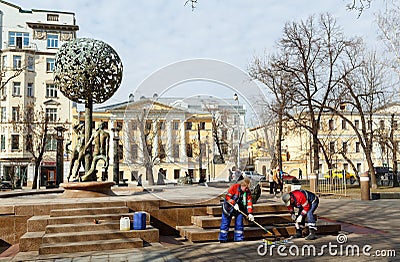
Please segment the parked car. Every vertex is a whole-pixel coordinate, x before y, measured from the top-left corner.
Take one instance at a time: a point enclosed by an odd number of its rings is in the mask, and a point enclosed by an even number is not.
[[[300,184],[300,182],[297,177],[287,174],[289,173],[284,172],[282,175],[282,179],[284,183],[295,184]]]
[[[326,179],[331,177],[332,174],[332,176],[333,179],[343,179],[343,175],[345,172],[345,176],[346,180],[350,181],[351,185],[352,184],[357,180],[356,175],[345,170],[331,170],[331,174],[328,170],[328,172],[324,174],[324,178]]]
[[[247,177],[255,181],[266,181],[266,176],[258,173],[254,171],[244,171],[243,175],[246,177]]]
[[[3,180],[0,182],[0,188],[1,190],[8,189],[12,189],[13,187],[11,181],[7,181]]]

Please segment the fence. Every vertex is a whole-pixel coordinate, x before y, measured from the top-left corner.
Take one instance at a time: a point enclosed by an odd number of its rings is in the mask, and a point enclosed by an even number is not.
[[[347,196],[347,192],[346,179],[340,178],[334,177],[336,178],[322,178],[318,179],[318,186],[317,193],[324,195],[345,196]]]

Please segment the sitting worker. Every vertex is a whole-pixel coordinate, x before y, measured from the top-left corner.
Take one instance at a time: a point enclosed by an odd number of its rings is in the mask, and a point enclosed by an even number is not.
[[[309,191],[305,190],[295,190],[291,192],[283,194],[282,199],[285,204],[289,210],[293,220],[295,221],[296,233],[294,237],[298,238],[302,237],[302,230],[304,226],[305,222],[305,218],[307,215],[307,221],[309,229],[309,235],[304,239],[308,240],[312,240],[316,239],[316,234],[315,236],[317,230],[315,216],[314,218],[314,213],[318,206],[319,202],[319,198],[313,193]],[[296,217],[295,213],[294,208],[298,208],[298,214]]]
[[[228,190],[227,194],[226,194],[222,208],[222,218],[220,228],[219,238],[220,243],[227,242],[228,238],[228,232],[232,217],[235,216],[234,241],[242,241],[244,237],[243,214],[246,214],[249,220],[253,222],[254,221],[252,201],[251,193],[250,188],[251,183],[249,178],[247,177],[237,183],[232,185]]]

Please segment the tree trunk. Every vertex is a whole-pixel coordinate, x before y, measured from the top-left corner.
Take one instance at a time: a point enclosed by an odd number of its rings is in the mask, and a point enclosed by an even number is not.
[[[146,178],[148,182],[149,185],[154,185],[154,183],[153,170],[151,166],[146,166]]]
[[[32,189],[37,189],[38,182],[39,172],[40,162],[42,161],[35,161],[34,174],[33,182],[32,185]]]

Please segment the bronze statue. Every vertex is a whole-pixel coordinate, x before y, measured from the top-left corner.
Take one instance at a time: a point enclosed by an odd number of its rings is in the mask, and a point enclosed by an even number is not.
[[[84,125],[82,124],[77,124],[73,126],[73,131],[75,132],[76,136],[76,143],[72,154],[72,158],[70,164],[70,169],[69,174],[67,178],[69,183],[71,176],[72,176],[73,180],[77,180],[78,178],[79,170],[82,163],[84,166],[85,146],[85,134]]]
[[[97,177],[95,173],[97,163],[100,159],[104,161],[104,166],[106,174],[109,164],[109,144],[110,136],[108,132],[104,130],[106,123],[102,122],[99,126],[95,133],[91,136],[90,140],[85,144],[85,150],[92,146],[92,142],[94,142],[93,154],[93,158],[90,169],[85,175],[80,178],[83,181],[93,181],[89,179],[97,180]],[[93,177],[96,176],[96,179]]]

